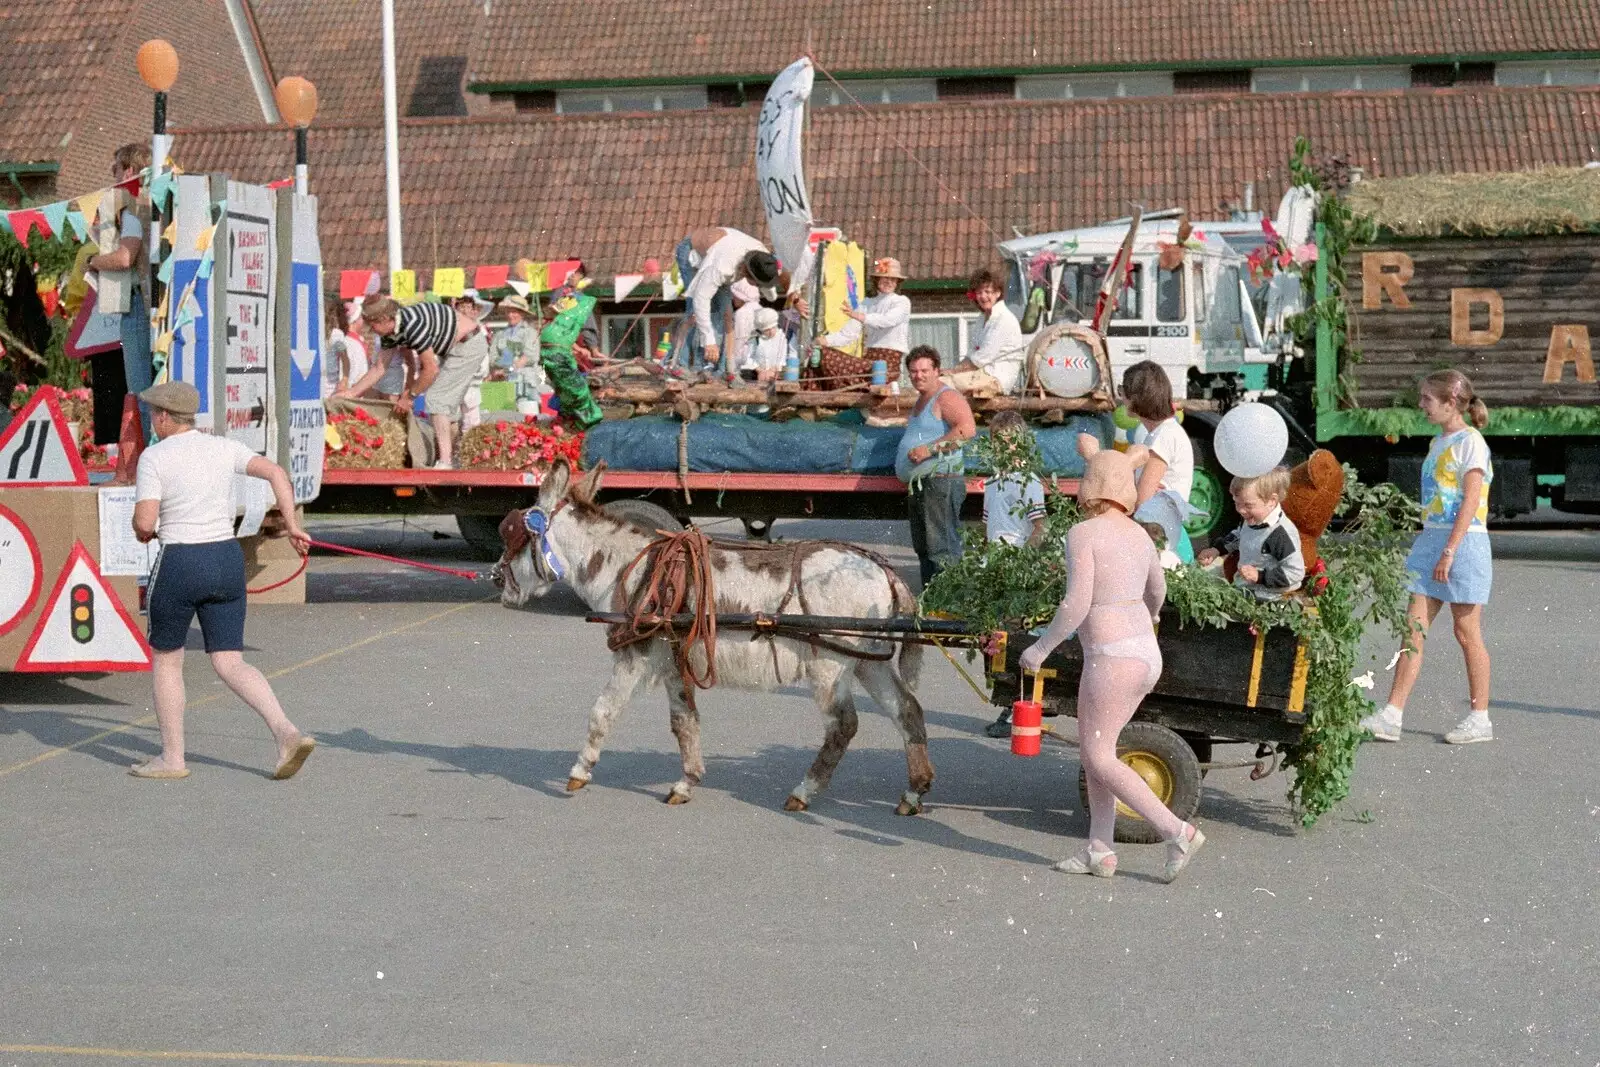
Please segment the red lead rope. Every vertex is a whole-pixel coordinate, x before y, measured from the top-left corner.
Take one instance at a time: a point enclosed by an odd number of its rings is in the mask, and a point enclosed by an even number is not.
[[[424,563],[312,539],[309,545],[321,549],[403,565],[474,581],[482,577],[479,572]],[[292,582],[304,572],[309,562],[309,556],[302,558],[299,568],[290,576],[278,582],[259,588],[247,588],[248,594],[260,594],[274,590]]]

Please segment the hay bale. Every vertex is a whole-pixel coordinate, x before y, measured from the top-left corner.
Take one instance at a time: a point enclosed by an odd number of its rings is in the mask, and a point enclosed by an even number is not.
[[[1600,169],[1544,167],[1527,172],[1450,174],[1361,181],[1350,186],[1346,197],[1352,210],[1396,237],[1458,237],[1540,236],[1600,231]]]
[[[405,467],[407,458],[407,425],[405,419],[394,414],[390,405],[377,406],[335,401],[328,404],[328,423],[337,430],[343,447],[337,450],[329,447],[326,452],[326,466],[336,469],[392,469]],[[382,418],[373,412],[389,408]]]

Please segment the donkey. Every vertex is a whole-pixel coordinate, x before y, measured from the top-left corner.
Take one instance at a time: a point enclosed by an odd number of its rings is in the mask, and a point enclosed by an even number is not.
[[[916,815],[933,780],[923,710],[914,692],[923,648],[908,641],[893,661],[893,641],[861,637],[830,637],[823,643],[795,637],[727,633],[715,644],[714,666],[720,682],[735,688],[768,691],[806,679],[824,719],[824,742],[813,764],[783,805],[788,811],[803,811],[827,785],[858,727],[850,683],[855,678],[896,723],[905,747],[909,782],[896,810],[900,815]],[[544,594],[564,578],[594,611],[618,611],[648,578],[648,560],[633,568],[618,591],[630,564],[658,537],[657,533],[606,513],[593,500],[604,468],[602,463],[576,481],[571,467],[560,463],[543,479],[536,507],[510,513],[499,527],[505,548],[495,572],[503,604],[516,607]],[[797,600],[810,613],[844,617],[878,618],[915,613],[916,599],[901,579],[866,551],[828,543],[801,542],[777,547],[713,541],[708,553],[717,613],[776,613]],[[667,692],[671,729],[680,747],[683,774],[664,798],[668,804],[685,804],[704,775],[698,710],[665,636],[614,650],[612,675],[593,707],[586,740],[566,784],[571,793],[589,784],[610,728],[641,682],[661,684]],[[707,666],[703,645],[689,649],[688,664],[703,675]]]

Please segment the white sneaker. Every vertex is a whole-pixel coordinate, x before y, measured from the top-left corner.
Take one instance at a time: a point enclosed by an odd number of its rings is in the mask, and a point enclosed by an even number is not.
[[[1447,744],[1460,745],[1491,741],[1493,738],[1492,723],[1485,712],[1471,712],[1458,723],[1453,729],[1446,733],[1444,739]]]
[[[1368,715],[1361,720],[1359,725],[1373,734],[1374,740],[1388,742],[1397,742],[1401,740],[1401,721],[1397,718],[1391,718],[1386,714],[1387,708]]]

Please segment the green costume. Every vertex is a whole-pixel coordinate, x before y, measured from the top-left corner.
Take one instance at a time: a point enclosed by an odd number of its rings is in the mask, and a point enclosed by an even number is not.
[[[541,331],[541,362],[550,385],[557,394],[562,414],[577,423],[578,427],[585,430],[603,420],[603,413],[591,394],[585,377],[578,367],[571,349],[590,317],[597,299],[580,293],[560,298],[554,306],[556,316]]]

